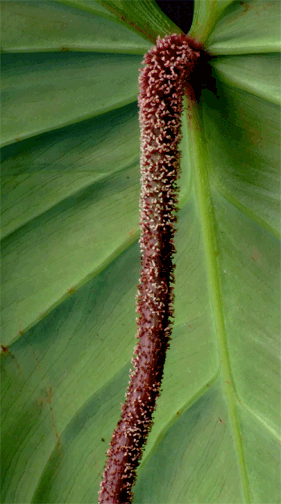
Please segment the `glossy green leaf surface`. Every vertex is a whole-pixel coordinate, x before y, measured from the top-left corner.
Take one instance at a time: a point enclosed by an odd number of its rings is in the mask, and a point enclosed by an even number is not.
[[[151,47],[151,36],[173,32],[173,26],[153,2],[97,2],[69,0],[58,2],[3,2],[2,69],[2,232],[1,371],[2,417],[1,503],[95,503],[109,441],[120,415],[120,405],[124,400],[136,332],[135,298],[140,269],[138,203],[140,187],[139,172],[138,73],[144,53]],[[134,490],[136,504],[280,504],[280,61],[279,49],[280,3],[272,1],[228,2],[197,0],[191,35],[203,38],[208,51],[216,57],[212,61],[218,97],[204,88],[198,107],[185,102],[181,148],[180,206],[176,242],[175,324],[165,366],[163,385]]]

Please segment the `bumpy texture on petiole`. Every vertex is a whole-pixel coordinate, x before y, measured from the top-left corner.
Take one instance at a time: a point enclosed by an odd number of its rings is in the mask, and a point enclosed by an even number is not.
[[[141,233],[140,244],[142,253],[141,262],[142,267],[137,297],[138,327],[137,337],[139,341],[135,348],[130,379],[121,416],[111,441],[99,494],[99,502],[113,504],[130,503],[133,495],[131,489],[136,477],[136,469],[142,455],[142,450],[152,425],[152,416],[160,389],[166,353],[170,338],[173,313],[173,293],[174,271],[173,258],[175,251],[173,239],[175,230],[177,203],[177,188],[176,181],[178,177],[180,155],[178,147],[181,136],[180,132],[183,96],[185,92],[190,93],[189,79],[201,53],[202,46],[184,35],[173,34],[162,39],[158,37],[156,45],[145,56],[139,79],[139,116],[141,131],[141,175],[140,220]]]

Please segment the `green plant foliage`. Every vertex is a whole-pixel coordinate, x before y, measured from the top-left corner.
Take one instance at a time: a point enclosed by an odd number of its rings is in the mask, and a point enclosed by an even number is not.
[[[179,31],[153,2],[69,0],[61,1],[2,1],[2,293],[2,347],[1,358],[2,418],[1,503],[95,503],[109,441],[120,415],[120,403],[124,401],[136,331],[135,297],[140,268],[138,215],[139,177],[138,71],[144,54],[151,46],[153,37]],[[278,504],[280,500],[280,202],[280,1],[261,0],[240,2],[196,0],[191,36],[201,38],[214,58],[212,62],[219,98],[204,88],[199,105],[184,111],[180,189],[180,206],[176,244],[175,323],[153,427],[138,472],[134,504],[241,504]]]

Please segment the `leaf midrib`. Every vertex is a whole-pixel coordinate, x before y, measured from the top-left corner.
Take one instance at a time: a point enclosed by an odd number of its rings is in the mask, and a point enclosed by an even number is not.
[[[191,157],[191,165],[194,172],[199,214],[202,225],[202,232],[205,252],[206,254],[206,264],[210,296],[213,307],[215,328],[220,356],[221,369],[225,391],[226,398],[234,436],[233,437],[236,446],[244,496],[244,501],[250,504],[250,492],[239,426],[238,416],[235,403],[235,387],[232,375],[227,345],[220,286],[218,266],[217,258],[215,253],[216,249],[216,242],[215,233],[213,225],[214,219],[214,212],[209,178],[206,163],[207,155],[205,147],[203,125],[195,104],[192,108],[192,128],[189,129],[190,135],[190,145],[192,146]],[[226,382],[230,382],[230,385],[225,385]]]

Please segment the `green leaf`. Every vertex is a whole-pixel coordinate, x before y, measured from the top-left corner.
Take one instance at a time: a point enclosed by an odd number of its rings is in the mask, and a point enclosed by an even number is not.
[[[154,1],[146,0],[117,0],[91,0],[91,3],[87,0],[54,0],[62,4],[72,6],[90,12],[97,14],[106,18],[112,20],[116,23],[120,23],[150,42],[154,42],[158,35],[164,36],[169,32],[180,33],[181,31],[160,9]]]
[[[270,2],[254,1],[242,1],[231,4],[228,8],[223,16],[218,22],[215,29],[208,38],[207,45],[212,54],[220,55],[237,54],[245,54],[280,53],[281,45],[281,41],[278,35],[280,28],[280,3],[277,1]]]
[[[91,7],[90,12],[85,12],[80,9],[64,9],[63,15],[61,6],[49,1],[48,8],[45,1],[37,2],[2,2],[2,52],[19,52],[60,51],[64,52],[73,51],[87,51],[117,53],[142,54],[150,48],[151,44],[142,39],[136,34],[125,27],[102,18],[98,9],[93,9],[93,4],[88,1],[84,4]],[[38,34],[38,26],[40,26],[40,34]]]
[[[135,297],[140,268],[138,213],[139,177],[138,71],[144,54],[151,45],[151,36],[173,32],[172,24],[153,2],[103,2],[67,0],[60,2],[3,2],[2,59],[2,320],[1,382],[2,386],[2,504],[6,503],[95,503],[109,441],[120,415],[120,403],[124,401],[136,331]],[[209,52],[217,57],[212,60],[218,98],[204,88],[198,108],[186,102],[183,117],[183,130],[178,227],[176,242],[175,325],[165,367],[163,387],[134,490],[136,504],[228,503],[275,504],[280,502],[280,159],[280,4],[272,1],[228,2],[197,0],[191,35],[203,40]]]
[[[78,122],[123,106],[134,101],[137,93],[137,83],[135,77],[141,62],[140,56],[130,55],[70,53],[62,54],[51,53],[47,55],[40,53],[26,55],[16,54],[2,55],[3,126],[2,145],[17,141]],[[46,110],[46,100],[50,105]],[[106,93],[103,87],[106,81]],[[34,115],[34,106],[36,111]]]

